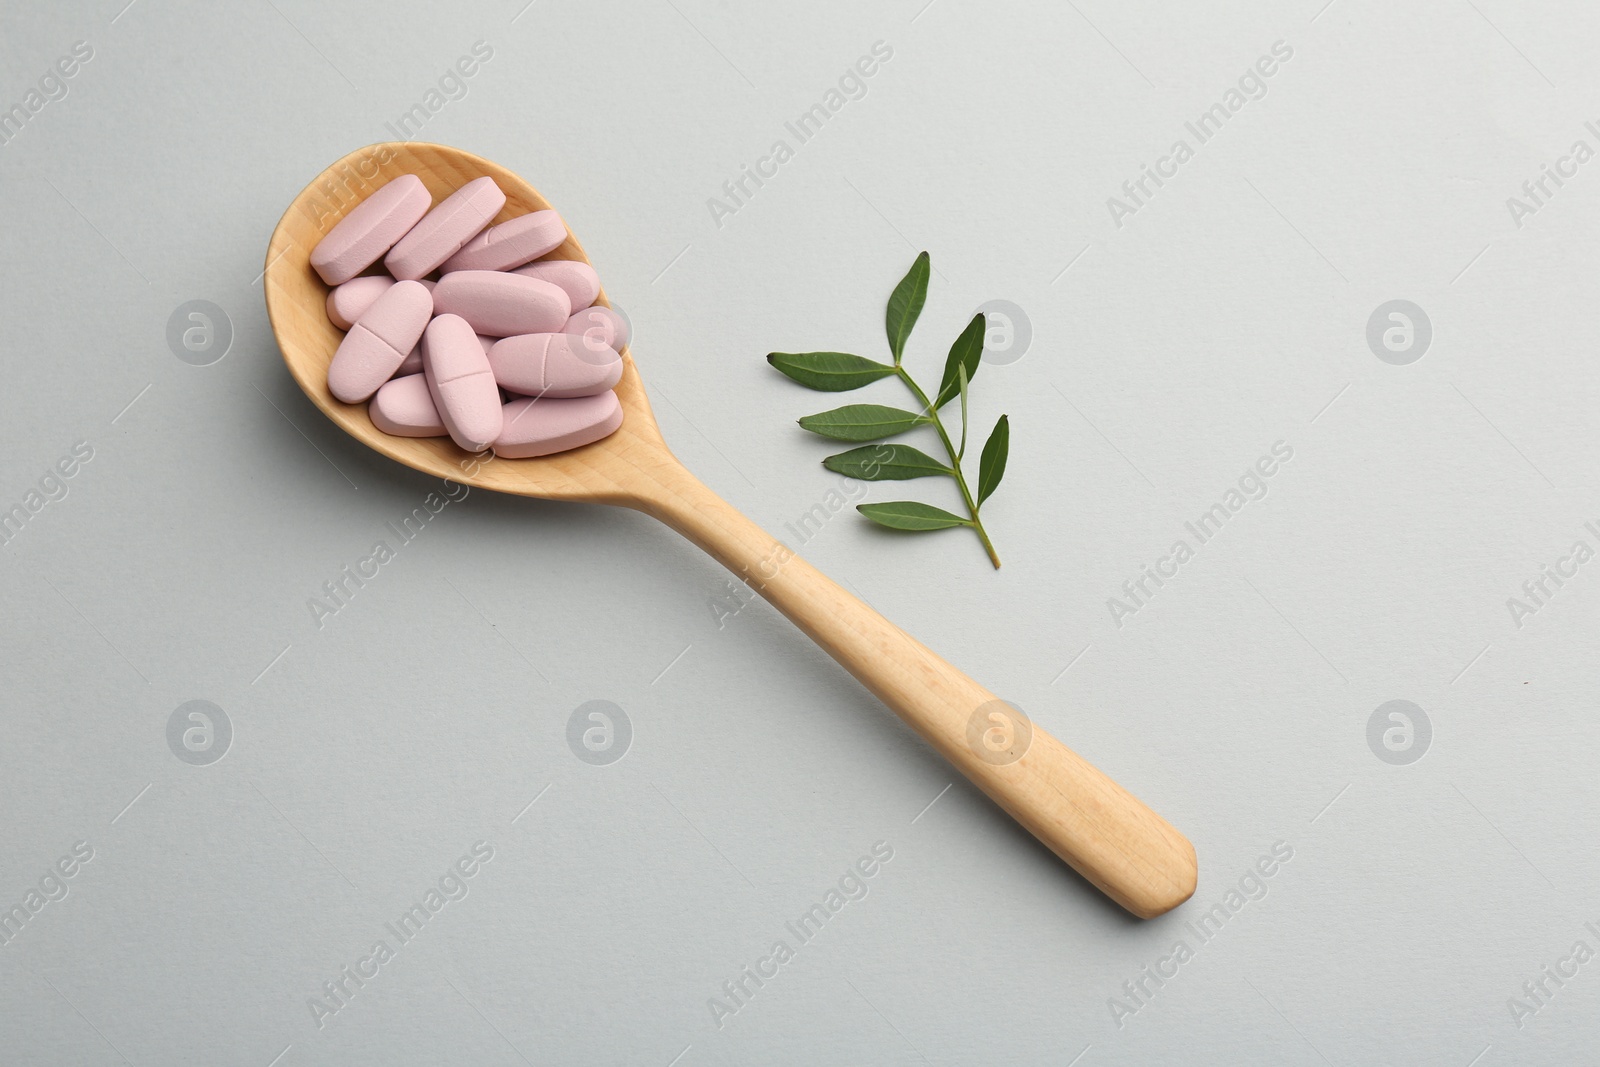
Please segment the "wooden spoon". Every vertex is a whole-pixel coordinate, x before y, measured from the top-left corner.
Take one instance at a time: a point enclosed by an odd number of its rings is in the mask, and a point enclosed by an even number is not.
[[[620,430],[604,440],[561,454],[527,460],[470,455],[445,438],[390,437],[372,425],[365,405],[345,405],[328,392],[325,374],[341,335],[324,312],[327,288],[309,265],[310,252],[327,231],[364,197],[392,178],[411,173],[421,178],[437,201],[474,178],[489,174],[508,197],[497,222],[551,206],[524,180],[500,166],[462,150],[422,143],[382,143],[359,150],[334,163],[292,202],[271,237],[263,280],[269,317],[289,371],[312,401],[346,432],[364,444],[414,469],[482,489],[541,498],[605,503],[635,509],[661,520],[705,550],[774,605],[1050,849],[1129,912],[1148,919],[1189,899],[1197,882],[1194,847],[1173,827],[1093,766],[826,577],[714,494],[679,463],[660,436],[631,354],[624,350],[625,372],[616,389],[626,416]],[[553,256],[589,262],[571,234]]]

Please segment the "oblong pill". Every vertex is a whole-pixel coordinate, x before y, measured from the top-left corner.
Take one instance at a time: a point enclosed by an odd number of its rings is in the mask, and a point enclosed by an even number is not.
[[[432,199],[421,179],[408,173],[387,182],[354,208],[328,232],[312,251],[309,262],[328,285],[339,285],[353,278],[385,254],[427,214]]]
[[[570,303],[565,292],[552,283],[515,274],[481,270],[450,272],[441,278],[434,291],[435,306],[439,314],[455,314],[467,320],[476,332],[495,337],[506,337],[520,334],[560,332],[571,315]]]
[[[423,349],[425,377],[442,422],[456,444],[469,451],[478,452],[488,447],[500,434],[502,427],[502,408],[498,387],[489,366],[488,357],[469,324],[462,317],[452,314],[440,314],[427,325]]]
[[[328,369],[328,386],[333,395],[343,402],[354,403],[366,400],[395,373],[427,326],[434,307],[429,290],[418,281],[402,281],[388,288],[353,325],[337,349]]]
[[[387,434],[405,437],[442,437],[448,432],[441,419],[424,374],[413,374],[392,379],[379,388],[370,401],[369,414],[375,426]]]
[[[611,348],[594,348],[584,336],[561,333],[542,333],[507,337],[497,342],[489,353],[489,364],[498,384],[510,392],[539,397],[568,398],[588,396],[609,390],[620,381],[623,367],[621,356]]]
[[[388,253],[384,262],[390,273],[399,279],[418,279],[434,270],[480,232],[504,206],[506,197],[490,177],[483,176],[468,183],[450,195],[411,228]]]
[[[600,306],[591,306],[575,312],[560,332],[583,335],[591,345],[599,345],[619,351],[629,343],[631,331],[627,319],[611,308]]]
[[[356,277],[336,286],[329,291],[326,303],[327,314],[331,322],[340,330],[348,330],[373,303],[396,282],[388,275],[365,275]]]
[[[422,347],[420,339],[418,345],[414,347],[394,374],[394,378],[423,373]],[[479,334],[477,338],[486,355],[499,339]],[[432,284],[424,280],[423,285]]]
[[[578,260],[542,260],[517,268],[513,273],[546,281],[558,286],[568,295],[571,308],[575,311],[589,307],[594,301],[600,292],[600,281],[594,268],[588,264]]]
[[[619,428],[623,420],[623,411],[615,393],[609,390],[596,395],[569,399],[525,398],[514,400],[504,407],[502,432],[493,443],[495,455],[505,458],[524,458],[547,455],[572,449],[607,437]]]
[[[442,269],[446,272],[465,270],[510,270],[558,248],[568,236],[565,224],[554,210],[542,210],[520,216],[488,229],[474,237],[444,263]]]

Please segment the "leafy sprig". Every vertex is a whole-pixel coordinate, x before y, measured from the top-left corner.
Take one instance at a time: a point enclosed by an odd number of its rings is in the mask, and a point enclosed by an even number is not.
[[[996,491],[1004,475],[1009,449],[1009,421],[1002,414],[985,443],[979,459],[976,496],[961,468],[967,445],[968,391],[981,361],[986,326],[983,314],[975,315],[949,350],[938,391],[932,402],[903,366],[904,348],[926,301],[931,266],[928,252],[922,252],[890,295],[884,320],[892,362],[887,364],[842,352],[770,353],[767,358],[772,366],[799,384],[821,392],[851,391],[888,377],[898,378],[911,393],[919,409],[909,410],[877,404],[851,404],[801,418],[798,423],[808,431],[833,440],[853,442],[882,442],[923,426],[933,427],[948,457],[944,462],[908,444],[896,443],[867,444],[823,459],[825,468],[864,481],[899,480],[938,476],[953,478],[966,506],[967,518],[927,504],[907,500],[857,505],[857,510],[877,525],[904,531],[923,532],[963,526],[973,528],[995,568],[1001,563],[980,517],[980,506]],[[953,441],[939,412],[952,400],[960,400],[961,424],[959,444]]]

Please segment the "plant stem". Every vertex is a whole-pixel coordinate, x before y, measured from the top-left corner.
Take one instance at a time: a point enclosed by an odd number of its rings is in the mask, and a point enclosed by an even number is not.
[[[896,366],[895,373],[911,391],[930,418],[951,461],[951,473],[959,488],[970,517],[970,524],[979,538],[994,568],[999,570],[1001,562],[979,517],[979,511],[961,470],[959,454],[941,421],[938,411],[930,402],[924,392],[901,366]]]

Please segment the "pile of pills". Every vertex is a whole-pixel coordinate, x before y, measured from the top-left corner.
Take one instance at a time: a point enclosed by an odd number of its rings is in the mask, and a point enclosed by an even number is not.
[[[626,321],[609,308],[593,305],[601,287],[593,267],[579,261],[543,258],[564,243],[567,227],[554,211],[535,211],[489,227],[507,199],[490,176],[475,178],[436,205],[420,177],[404,174],[376,190],[329,231],[312,252],[309,262],[330,288],[326,308],[331,323],[346,332],[328,368],[328,389],[342,403],[366,403],[374,426],[391,435],[410,437],[450,436],[460,448],[513,459],[570,450],[608,436],[622,424],[622,407],[613,389],[624,370],[619,350],[628,342]],[[366,273],[382,260],[383,273]]]

